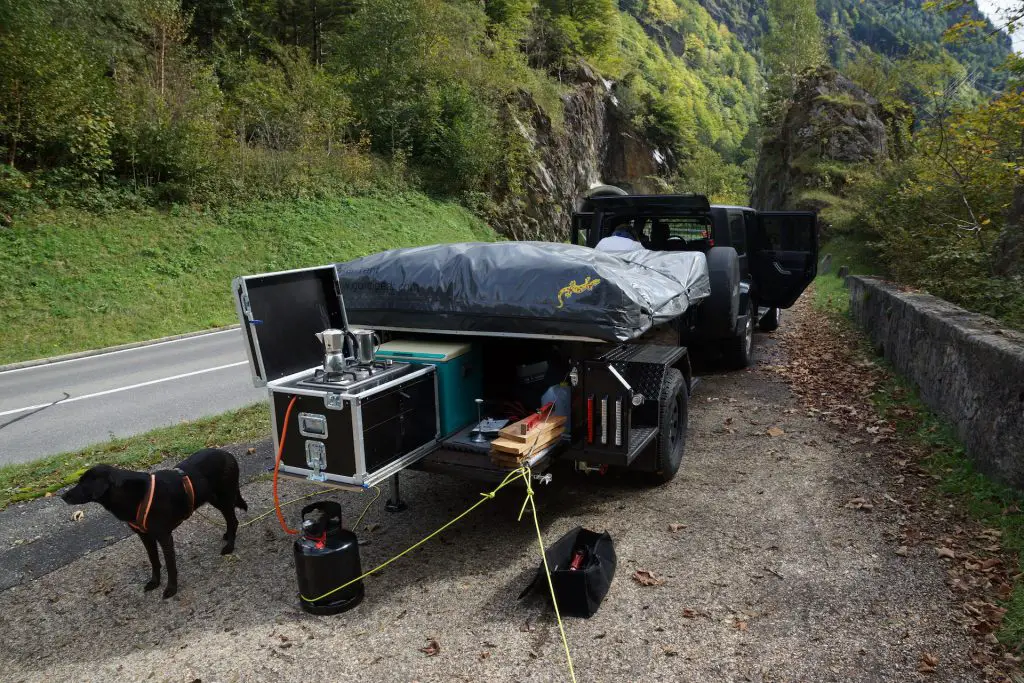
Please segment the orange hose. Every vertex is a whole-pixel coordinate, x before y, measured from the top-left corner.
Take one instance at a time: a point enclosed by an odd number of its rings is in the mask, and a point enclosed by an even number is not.
[[[281,430],[273,477],[273,499],[276,513],[280,526],[287,534],[294,535],[298,534],[298,531],[290,528],[287,524],[282,513],[278,496],[278,473],[283,451],[287,431],[287,427],[292,409],[297,399],[297,396],[293,396],[287,407],[283,424]]]

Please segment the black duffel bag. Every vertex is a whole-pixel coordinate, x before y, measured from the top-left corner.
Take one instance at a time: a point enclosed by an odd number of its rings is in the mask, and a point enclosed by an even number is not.
[[[608,591],[614,575],[617,561],[612,539],[607,532],[599,533],[577,526],[550,546],[545,552],[559,610],[562,615],[587,618],[595,614]],[[542,561],[532,582],[520,595],[520,600],[533,590],[541,591],[550,602],[550,592]],[[575,557],[578,568],[571,567]]]

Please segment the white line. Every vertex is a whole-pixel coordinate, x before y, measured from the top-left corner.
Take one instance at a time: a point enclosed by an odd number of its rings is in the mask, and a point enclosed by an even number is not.
[[[225,369],[248,364],[248,360],[190,372],[113,389],[106,390],[85,395],[72,397],[59,402],[55,405],[63,405],[79,401],[143,387]],[[30,411],[46,407],[53,403],[52,402],[0,412],[0,417],[13,414]]]
[[[101,359],[108,356],[135,351],[141,351],[165,345],[188,341],[199,340],[217,335],[233,332],[238,333],[238,327],[230,329],[213,332],[143,345],[75,358],[8,370],[0,372],[0,376],[30,370],[39,370],[69,363],[87,360]]]

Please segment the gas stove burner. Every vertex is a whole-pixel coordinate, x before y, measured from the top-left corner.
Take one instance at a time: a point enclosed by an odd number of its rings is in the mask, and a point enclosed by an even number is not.
[[[390,361],[371,363],[351,363],[342,370],[337,372],[326,372],[321,368],[316,369],[312,377],[299,382],[299,385],[318,388],[326,388],[335,387],[351,391],[356,391],[380,384],[405,374],[413,368],[408,363],[395,363]]]

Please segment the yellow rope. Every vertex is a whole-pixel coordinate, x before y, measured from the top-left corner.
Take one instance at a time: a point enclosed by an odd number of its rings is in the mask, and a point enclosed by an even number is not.
[[[574,667],[554,589],[547,560],[536,508],[533,500],[534,492],[531,485],[532,473],[529,467],[523,466],[518,469],[510,472],[500,484],[490,492],[480,494],[482,498],[457,516],[405,550],[358,577],[347,582],[315,598],[309,598],[300,594],[302,600],[310,603],[317,602],[380,571],[393,562],[419,547],[459,521],[485,502],[494,498],[496,493],[506,486],[519,479],[523,479],[526,490],[526,496],[519,515],[520,522],[528,504],[530,506],[545,573],[551,597],[572,683],[576,683]]]
[[[532,476],[531,470],[527,466],[524,478],[527,488],[526,500],[530,505],[542,560],[561,637],[566,656],[571,682],[576,683],[576,680],[573,663],[558,605],[546,556],[545,548],[539,524],[537,512],[534,501],[533,491],[530,484]]]
[[[499,485],[488,494],[481,494],[481,499],[467,509],[459,515],[413,545],[374,568],[355,578],[319,596],[312,598],[300,595],[302,600],[308,602],[317,602],[353,584],[378,572],[396,560],[406,555],[441,533],[459,521],[485,502],[492,499],[493,495],[512,482],[523,476],[525,470],[521,468],[511,472]]]
[[[282,508],[309,498],[319,495],[325,494],[337,490],[344,491],[348,491],[348,489],[340,487],[327,486],[321,490],[298,497],[287,501],[281,504]],[[377,486],[372,486],[377,494],[366,505],[354,524],[351,528],[356,530],[360,523],[374,502],[378,500],[382,493],[381,489]],[[243,523],[239,524],[239,528],[243,528],[263,519],[276,512],[274,508],[270,509],[254,518],[250,519]],[[210,518],[197,511],[194,514],[210,524],[217,526],[224,527],[224,523]]]

